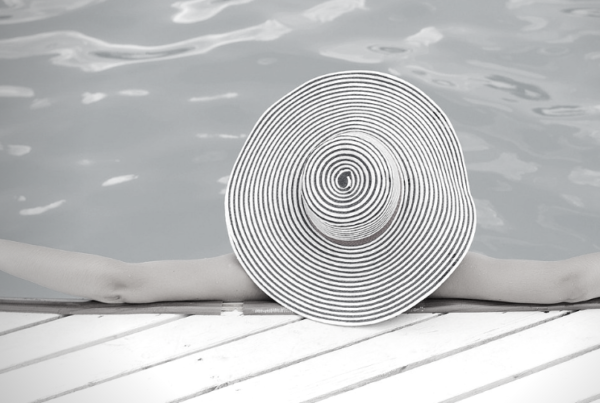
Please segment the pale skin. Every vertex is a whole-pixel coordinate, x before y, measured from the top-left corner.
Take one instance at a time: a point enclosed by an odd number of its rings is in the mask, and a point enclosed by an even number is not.
[[[229,302],[270,299],[248,277],[233,254],[204,259],[190,260],[172,260],[129,263],[101,256],[60,250],[0,239],[0,270],[51,289],[76,296],[107,303],[145,303],[165,301],[204,300],[219,300]],[[557,261],[508,260],[491,258],[477,253],[469,252],[455,271],[431,296],[437,298],[460,298],[522,303],[547,304],[584,301],[600,297],[600,252]]]

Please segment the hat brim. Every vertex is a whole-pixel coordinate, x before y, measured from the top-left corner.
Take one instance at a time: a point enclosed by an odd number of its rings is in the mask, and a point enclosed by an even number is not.
[[[351,326],[373,324],[397,316],[431,294],[449,277],[468,251],[475,229],[475,209],[470,193],[460,144],[449,120],[437,105],[416,87],[394,76],[378,72],[348,71],[318,77],[300,86],[275,103],[262,115],[249,135],[235,163],[228,186],[225,201],[227,227],[233,249],[241,265],[258,287],[278,303],[304,317],[327,323]],[[347,244],[332,241],[314,228],[302,204],[301,178],[307,156],[327,138],[350,132],[363,133],[386,145],[391,152],[400,172],[402,190],[397,210],[382,233],[365,243]]]

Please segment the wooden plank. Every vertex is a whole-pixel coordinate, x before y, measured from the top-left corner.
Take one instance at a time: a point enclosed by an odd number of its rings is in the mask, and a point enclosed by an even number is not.
[[[132,399],[146,403],[172,401],[203,391],[208,391],[221,386],[274,370],[392,331],[435,317],[432,313],[419,315],[405,315],[373,326],[349,328],[321,324],[310,320],[305,320],[281,327],[214,348],[97,385],[59,398],[56,402],[85,402],[128,401]],[[78,370],[76,366],[68,365],[63,361],[55,366],[62,371]],[[78,383],[85,386],[88,379],[81,378]],[[236,318],[242,322],[249,318]],[[28,377],[36,374],[29,373]]]
[[[379,403],[397,401],[398,396],[405,396],[410,402],[449,402],[458,401],[482,389],[488,389],[545,368],[575,356],[600,347],[600,311],[583,311],[537,326],[478,347],[404,372],[324,400],[328,403],[337,403],[373,399]],[[547,398],[534,398],[535,394],[523,393],[519,396],[527,396],[530,402],[547,402]],[[514,402],[520,401],[506,396],[502,399],[492,400],[485,398],[476,401],[489,402],[493,401]],[[557,385],[566,385],[570,381],[566,371],[559,371],[563,376],[562,382],[557,379]],[[600,388],[600,368],[594,373],[591,368],[585,371],[591,373]],[[540,375],[550,371],[545,369]],[[434,379],[435,387],[430,387]],[[575,371],[570,374],[584,373]],[[570,399],[560,400],[566,403]],[[562,367],[567,364],[562,364],[557,367]]]
[[[91,385],[158,365],[258,333],[299,321],[299,316],[256,316],[242,317],[208,316],[193,316],[97,345],[5,373],[0,375],[0,392],[7,394],[6,401],[13,403],[42,400],[74,390],[85,388]],[[35,380],[35,387],[14,387],[23,384],[23,380]],[[158,387],[168,389],[177,388],[176,382],[167,387],[163,380],[159,380]],[[152,388],[158,385],[144,385],[141,389],[128,391],[135,394],[144,392],[145,388]],[[129,401],[121,395],[114,401]]]
[[[600,349],[584,354],[563,363],[525,377],[461,401],[466,403],[525,402],[525,397],[528,402],[561,403],[586,401],[590,402],[598,399],[600,394]]]
[[[140,304],[107,304],[94,301],[78,300],[17,299],[13,298],[2,298],[0,302],[0,311],[9,312],[53,313],[62,315],[85,314],[130,314],[153,313],[196,315],[218,315],[236,310],[245,315],[263,315],[267,314],[278,315],[294,315],[291,311],[274,302],[262,301],[250,301],[235,303],[224,303],[220,301],[183,301]],[[435,299],[431,298],[421,302],[405,313],[445,313],[468,312],[505,312],[575,310],[588,309],[600,309],[600,298],[578,303],[565,303],[544,305],[538,304],[519,304],[490,301],[486,301],[459,299]]]
[[[546,313],[529,312],[525,313],[490,313],[484,314],[470,313],[445,315],[338,350],[264,375],[253,378],[204,394],[192,398],[185,402],[221,402],[225,401],[298,402],[309,401],[327,396],[340,390],[350,389],[383,377],[451,355],[559,317],[565,314],[560,312]]]
[[[8,333],[54,320],[60,318],[60,315],[54,314],[19,313],[9,312],[0,312],[0,336]]]
[[[0,374],[4,372],[73,351],[139,331],[175,320],[180,319],[182,315],[154,315],[102,316],[88,315],[66,317],[19,331],[0,336]]]

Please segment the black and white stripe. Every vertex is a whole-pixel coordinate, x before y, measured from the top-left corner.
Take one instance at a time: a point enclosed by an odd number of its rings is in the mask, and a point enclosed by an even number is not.
[[[285,96],[263,114],[248,137],[233,169],[226,197],[226,218],[230,239],[238,260],[255,283],[277,302],[302,316],[323,322],[351,326],[371,324],[397,316],[430,294],[451,274],[468,250],[475,228],[475,213],[459,143],[449,120],[431,99],[409,83],[387,74],[364,71],[350,71],[326,75],[309,81]]]

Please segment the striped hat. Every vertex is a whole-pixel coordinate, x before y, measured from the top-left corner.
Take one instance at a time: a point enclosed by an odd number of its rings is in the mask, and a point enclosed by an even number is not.
[[[368,71],[346,71],[318,77],[298,87],[271,106],[256,123],[234,165],[225,200],[227,226],[232,246],[241,265],[257,286],[278,303],[304,317],[326,323],[350,326],[373,324],[397,316],[428,296],[449,277],[467,252],[475,230],[475,212],[459,142],[447,117],[431,99],[412,85],[392,75]]]

